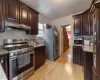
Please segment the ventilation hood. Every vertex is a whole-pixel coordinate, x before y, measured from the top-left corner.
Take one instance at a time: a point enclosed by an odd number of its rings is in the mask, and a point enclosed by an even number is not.
[[[11,22],[5,21],[5,26],[6,28],[10,28],[22,30],[31,30],[31,26],[28,26],[21,24]]]

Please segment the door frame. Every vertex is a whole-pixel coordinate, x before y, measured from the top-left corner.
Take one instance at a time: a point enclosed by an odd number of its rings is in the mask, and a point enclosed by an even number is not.
[[[63,47],[63,54],[69,47],[69,38],[68,40],[68,44],[66,48],[65,47],[65,43],[64,38],[65,40],[64,33],[64,28],[67,28],[65,27],[72,25],[70,24],[66,25],[61,26],[63,31],[62,32],[63,37],[62,41]],[[68,37],[67,36],[67,38],[68,38]]]

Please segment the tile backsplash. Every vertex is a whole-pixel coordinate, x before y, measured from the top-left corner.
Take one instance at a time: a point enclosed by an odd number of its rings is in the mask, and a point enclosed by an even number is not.
[[[12,30],[7,30],[3,33],[0,33],[0,45],[4,45],[3,44],[4,39],[35,39],[36,36],[34,35],[27,35],[25,31],[23,31],[11,29]]]
[[[84,36],[74,36],[74,39],[80,38],[84,38],[86,40],[91,40],[89,41],[93,42],[93,35],[88,35]]]

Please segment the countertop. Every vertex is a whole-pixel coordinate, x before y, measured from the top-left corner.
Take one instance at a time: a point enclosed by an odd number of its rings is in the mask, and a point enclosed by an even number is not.
[[[84,52],[93,52],[93,46],[84,45],[74,44],[74,46],[81,46],[82,47]]]
[[[4,49],[1,47],[0,48],[0,55],[8,54],[8,51]]]
[[[0,48],[0,55],[8,54],[8,51],[4,49],[1,47]],[[45,46],[45,44],[37,44],[33,46],[35,47],[33,48],[42,47],[40,46]]]
[[[45,46],[45,44],[37,44],[33,46],[35,47],[33,48],[42,47],[40,46]]]

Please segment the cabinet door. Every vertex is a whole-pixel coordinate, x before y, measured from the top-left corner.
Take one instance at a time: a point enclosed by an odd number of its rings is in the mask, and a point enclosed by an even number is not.
[[[6,5],[6,9],[7,13],[6,11],[6,17],[8,21],[19,23],[19,4],[18,0],[7,0],[6,3],[7,1]]]
[[[77,64],[80,64],[80,50],[78,46],[74,46],[73,49],[73,62]]]
[[[77,62],[76,58],[77,54],[76,56],[77,52],[77,49],[74,45],[73,50],[73,62],[76,63]]]
[[[44,63],[45,61],[44,52],[40,51],[35,51],[36,54],[35,59],[35,69],[37,69],[41,67]]]
[[[34,12],[36,11],[31,10],[30,13],[30,22],[31,30],[31,34],[36,35],[38,34],[38,13]]]
[[[92,80],[100,80],[100,76],[96,74],[95,70],[96,69],[92,68]]]
[[[89,16],[90,20],[90,33],[93,34],[93,14],[91,12]]]
[[[39,47],[35,48],[35,69],[38,69],[39,68],[44,64],[45,60],[45,47],[43,46],[44,47]]]
[[[74,46],[73,49],[73,62],[77,64],[83,65],[83,57],[82,56],[83,52],[82,47],[78,46]]]
[[[4,32],[5,31],[4,24],[4,19],[5,13],[4,12],[5,8],[4,4],[5,6],[5,0],[0,0],[0,32]]]
[[[28,26],[30,25],[29,20],[30,19],[29,14],[29,8],[23,4],[20,4],[20,23]]]
[[[78,17],[77,16],[74,20],[74,35],[81,35],[82,33],[81,29],[82,27],[82,16]]]
[[[100,74],[100,9],[99,8],[95,10],[97,11],[94,12],[94,15],[96,23],[94,27],[96,27],[96,33],[95,31],[94,36],[96,36],[96,41],[95,39],[96,47],[96,54],[94,56],[96,56],[96,58],[94,57],[94,62],[96,66],[95,65],[96,71],[96,72],[99,76]],[[94,45],[95,45],[95,44],[94,43]]]
[[[84,54],[83,49],[84,48],[80,47],[80,64],[83,65],[84,65]]]
[[[6,55],[0,55],[0,64],[2,65],[3,69],[4,70],[7,77],[8,77],[8,63],[7,59],[8,61],[8,56]]]
[[[89,52],[84,52],[84,80],[92,80],[92,72],[93,60],[93,53]]]
[[[83,35],[89,35],[90,33],[90,26],[89,22],[90,24],[89,19],[89,12],[87,12],[83,14],[83,24],[82,29]]]
[[[97,9],[94,15],[96,14],[96,21],[97,33],[97,40],[100,44],[100,9]]]

